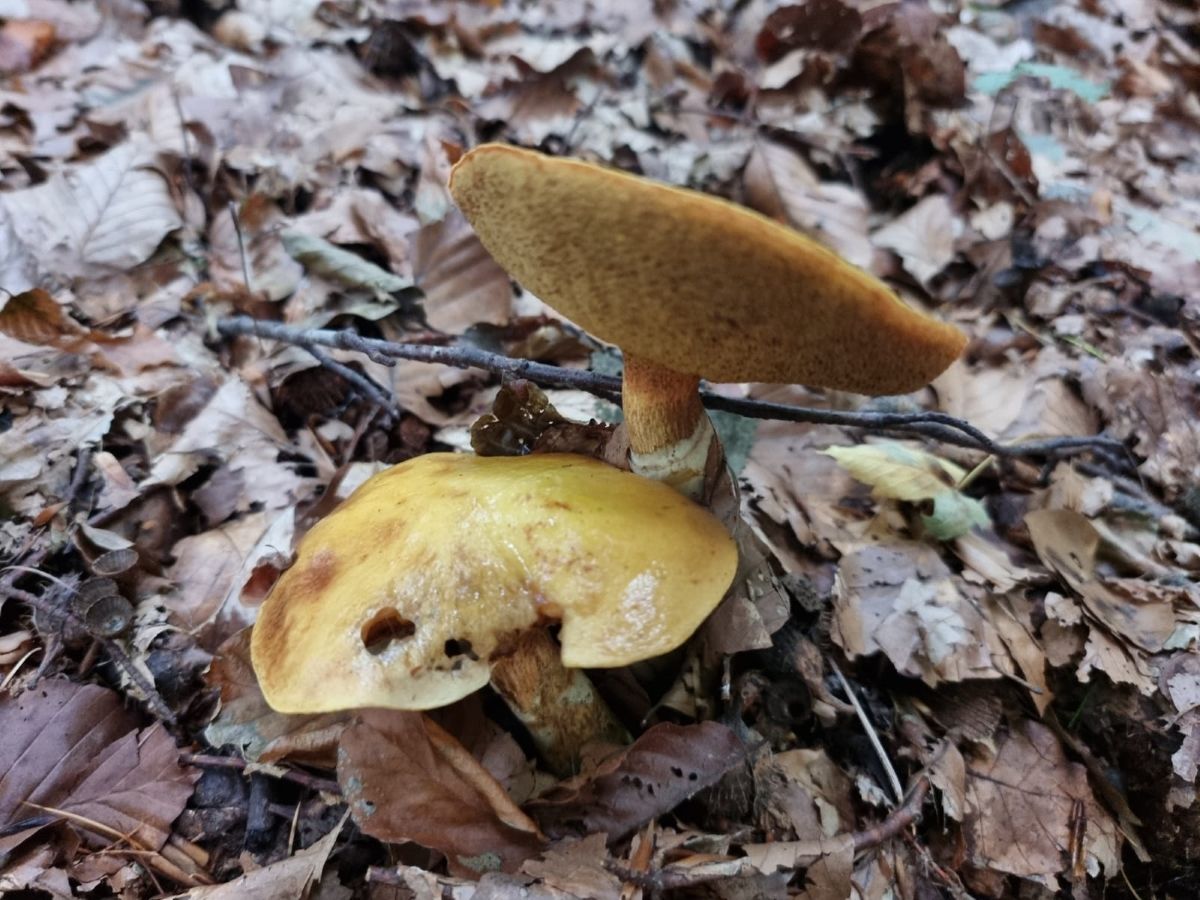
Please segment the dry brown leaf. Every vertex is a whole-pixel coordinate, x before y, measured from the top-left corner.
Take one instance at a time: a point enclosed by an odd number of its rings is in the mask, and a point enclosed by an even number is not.
[[[762,813],[784,830],[801,840],[831,838],[840,832],[852,828],[854,817],[852,799],[853,783],[832,761],[823,750],[796,749],[763,757],[755,767],[755,790],[763,805]]]
[[[59,346],[65,349],[77,348],[90,337],[89,331],[68,317],[63,309],[48,292],[36,288],[7,298],[0,310],[0,331],[25,343]]]
[[[53,47],[57,31],[52,23],[33,19],[9,19],[0,29],[0,73],[10,75],[28,71],[39,65],[48,55]]]
[[[1101,544],[1101,536],[1084,515],[1067,510],[1038,510],[1028,514],[1025,519],[1036,551],[1045,564],[1060,575],[1083,600],[1088,611],[1114,633],[1128,640],[1141,649],[1153,652],[1161,649],[1175,629],[1174,606],[1167,600],[1150,596],[1134,597],[1097,579],[1095,571],[1096,557]]]
[[[117,384],[109,378],[93,376],[73,390],[64,402],[58,397],[38,414],[18,417],[11,428],[0,432],[0,496],[4,496],[12,509],[30,517],[37,517],[46,502],[67,496],[75,454],[80,447],[95,445],[108,433],[116,412],[129,401]]]
[[[547,886],[563,892],[572,897],[589,898],[593,900],[617,900],[621,895],[621,881],[604,867],[609,857],[604,834],[593,834],[577,841],[564,841],[551,848],[539,859],[525,861],[521,871],[537,878]]]
[[[289,255],[279,235],[287,222],[276,204],[262,194],[251,194],[236,211],[237,220],[231,211],[223,210],[213,216],[208,235],[210,250],[210,271],[213,282],[222,289],[231,290],[244,288],[271,301],[283,300],[295,291],[304,273],[303,266]]]
[[[1012,560],[1010,547],[991,530],[976,529],[954,540],[952,547],[955,554],[964,565],[963,575],[966,580],[979,584],[990,584],[998,593],[1005,594],[1021,584],[1030,583],[1036,579],[1036,573]]]
[[[536,146],[553,134],[562,134],[569,130],[575,117],[585,104],[580,97],[581,85],[594,75],[597,67],[596,56],[590,48],[582,47],[547,72],[524,70],[517,79],[507,80],[498,92],[491,94],[476,110],[482,118],[506,121],[521,144]]]
[[[848,842],[843,838],[838,846],[823,855],[809,866],[805,873],[805,889],[801,895],[804,900],[840,900],[856,893],[855,886],[852,878],[855,854],[852,840]]]
[[[1064,436],[1093,435],[1100,429],[1094,411],[1080,400],[1063,377],[1073,371],[1074,366],[1055,352],[1043,349],[1032,366],[979,369],[970,368],[962,361],[956,362],[934,382],[941,410],[965,419],[998,439],[1013,441]]]
[[[925,286],[954,259],[956,242],[964,227],[961,219],[952,207],[949,198],[940,195],[927,197],[888,224],[873,233],[872,239],[875,244],[892,250],[900,256],[906,270]]]
[[[1014,591],[1005,596],[995,593],[982,599],[981,605],[1003,640],[1012,658],[1019,668],[1030,694],[1030,698],[1040,714],[1044,713],[1055,697],[1047,681],[1047,663],[1046,654],[1036,638],[1032,622],[1033,609],[1029,600],[1020,592]]]
[[[508,276],[485,249],[458,209],[451,209],[442,220],[422,226],[412,235],[412,259],[414,278],[425,295],[425,310],[429,323],[435,328],[454,334],[461,333],[471,326],[483,323],[498,325],[507,322],[512,304],[512,287]]]
[[[1012,671],[1012,663],[1004,644],[996,630],[961,591],[935,549],[923,544],[898,542],[889,545],[867,544],[850,550],[841,561],[836,589],[832,636],[851,658],[883,651],[900,673],[921,678],[933,687],[943,681],[960,681],[971,678],[997,678]]]
[[[766,517],[789,528],[802,546],[812,548],[831,559],[835,554],[833,546],[858,540],[866,516],[861,508],[870,491],[833,459],[818,452],[819,447],[844,442],[847,438],[841,430],[821,427],[803,428],[784,422],[763,422],[758,427],[754,443],[742,476],[754,490],[754,504]],[[785,402],[803,402],[790,391]],[[776,553],[786,560],[786,547],[775,547]]]
[[[122,836],[142,850],[159,850],[171,833],[171,824],[186,804],[199,773],[181,768],[174,740],[159,724],[138,732],[119,695],[102,687],[52,680],[16,696],[0,697],[0,806],[0,828],[11,829],[0,841],[0,852],[10,851],[38,830],[40,825],[14,829],[14,825],[50,810],[65,813],[91,846],[106,846]],[[99,830],[89,828],[84,821],[98,824]]]
[[[85,275],[96,272],[95,267],[129,269],[146,260],[167,235],[183,223],[163,175],[154,168],[154,147],[136,139],[118,146],[91,162],[54,174],[43,185],[5,194],[1,199],[20,231],[20,239],[37,257],[42,268],[58,275]]]
[[[62,354],[55,349],[26,343],[0,333],[0,387],[9,388],[30,386],[48,387],[72,374],[70,366],[63,366]],[[84,364],[83,358],[76,357],[80,364]]]
[[[1086,823],[1083,843],[1089,874],[1112,878],[1120,868],[1120,838],[1115,822],[1093,796],[1084,766],[1069,761],[1053,733],[1041,724],[1028,720],[999,740],[995,754],[979,754],[968,758],[967,811],[964,827],[968,853],[975,865],[1029,878],[1049,878],[1069,870],[1072,816],[1082,814]]]
[[[526,806],[550,837],[580,836],[603,831],[614,842],[659,815],[666,813],[696,792],[716,782],[725,772],[744,761],[746,749],[729,728],[714,721],[685,726],[663,723],[650,728],[630,746],[601,763],[594,772],[563,783]]]
[[[1200,375],[1181,366],[1158,371],[1145,363],[1150,358],[1143,348],[1134,347],[1120,358],[1102,364],[1095,360],[1085,362],[1082,380],[1083,396],[1105,416],[1110,431],[1119,438],[1132,440],[1136,454],[1145,460],[1138,468],[1144,475],[1160,484],[1167,499],[1173,501],[1190,487],[1195,487],[1200,466]]]
[[[545,845],[541,836],[501,819],[489,801],[465,775],[438,750],[428,730],[428,718],[419,712],[368,710],[341,735],[338,757],[338,779],[356,823],[366,833],[386,842],[412,841],[446,854],[455,873],[480,875],[492,871],[515,872],[523,862],[537,855]],[[491,779],[480,766],[475,777]]]
[[[214,393],[180,433],[154,455],[150,472],[139,486],[142,491],[157,485],[176,485],[194,474],[201,465],[218,460],[226,461],[234,471],[241,472],[245,486],[241,507],[244,511],[257,502],[266,511],[286,510],[309,491],[309,482],[297,473],[295,464],[280,460],[284,452],[292,450],[291,443],[276,418],[257,401],[246,384],[232,376]]]
[[[848,832],[832,838],[796,841],[784,841],[762,844],[746,844],[742,848],[750,865],[756,870],[765,874],[772,874],[779,870],[791,870],[811,866],[824,857],[832,855],[843,859],[847,853],[853,857],[853,838]]]
[[[1153,694],[1156,689],[1153,670],[1150,662],[1142,652],[1103,629],[1091,628],[1088,632],[1083,654],[1076,673],[1080,682],[1087,683],[1091,681],[1091,671],[1096,670],[1102,672],[1115,684],[1128,684],[1147,696]]]
[[[294,509],[275,514],[253,513],[209,531],[183,538],[173,548],[174,563],[167,574],[177,589],[166,601],[172,623],[188,630],[205,647],[212,648],[255,621],[259,605],[278,576],[291,562],[295,522]]]

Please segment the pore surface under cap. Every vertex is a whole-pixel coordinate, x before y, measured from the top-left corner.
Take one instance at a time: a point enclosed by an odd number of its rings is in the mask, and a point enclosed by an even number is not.
[[[800,383],[873,394],[906,393],[927,384],[960,355],[966,339],[957,329],[907,307],[883,284],[797,232],[733,203],[587,163],[494,144],[477,147],[455,164],[450,181],[451,194],[496,260],[527,289],[597,336],[669,369],[714,380]]]
[[[253,664],[266,700],[281,712],[320,712],[364,706],[422,709],[446,705],[482,687],[489,680],[489,656],[509,637],[542,621],[561,619],[562,662],[573,667],[619,666],[664,653],[683,643],[720,601],[735,573],[738,553],[732,540],[712,514],[663,485],[574,454],[541,454],[513,459],[430,453],[376,474],[301,539],[295,564],[282,575],[263,605],[251,639]]]

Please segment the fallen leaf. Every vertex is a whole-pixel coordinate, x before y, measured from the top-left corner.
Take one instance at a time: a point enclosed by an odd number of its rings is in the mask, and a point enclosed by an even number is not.
[[[1084,765],[1070,762],[1051,730],[1037,722],[1026,720],[999,740],[994,754],[980,752],[967,759],[967,813],[963,826],[969,856],[976,865],[1028,878],[1051,878],[1070,869],[1068,849],[1071,841],[1071,820],[1077,804],[1081,806],[1086,821],[1083,848],[1087,855],[1087,874],[1112,878],[1120,870],[1120,838],[1114,821],[1093,797]]]
[[[485,249],[461,213],[454,207],[439,221],[422,226],[412,236],[413,271],[416,282],[425,295],[425,309],[429,323],[435,328],[455,335],[475,325],[485,323],[498,325],[507,322],[512,306],[512,288],[510,279]]]
[[[66,820],[79,828],[89,846],[105,846],[117,839],[130,840],[141,850],[159,850],[171,835],[171,824],[186,804],[199,773],[181,768],[174,739],[159,724],[136,732],[133,718],[115,692],[96,686],[52,679],[15,697],[0,697],[0,805],[0,826],[10,830],[0,841],[0,853],[12,850],[42,826],[12,827],[46,812],[67,814]],[[90,829],[84,822],[96,823],[101,830]]]
[[[913,502],[933,501],[933,513],[921,517],[930,534],[938,540],[950,540],[961,537],[977,527],[987,527],[991,522],[981,502],[961,493],[957,486],[966,476],[966,472],[956,465],[920,450],[889,441],[845,447],[830,447],[821,452],[834,458],[857,479],[872,486],[874,496]]]
[[[663,813],[668,812],[696,792],[715,783],[728,770],[744,761],[746,750],[732,730],[714,721],[686,726],[663,723],[650,728],[630,746],[601,763],[594,773],[564,782],[526,806],[550,837],[582,836],[597,832],[604,832],[612,843]]]
[[[213,282],[223,290],[244,290],[265,296],[270,301],[282,300],[292,294],[300,283],[304,272],[303,266],[287,253],[279,234],[286,221],[277,204],[260,192],[247,197],[236,210],[223,209],[213,215],[208,230],[210,271]]]
[[[62,306],[57,303],[49,293],[41,289],[34,289],[8,297],[0,311],[0,331],[25,343],[59,346],[66,350],[76,348],[90,336],[89,331],[68,317]],[[69,337],[69,341],[62,340]]]
[[[502,819],[475,781],[449,761],[430,736],[428,719],[419,712],[367,711],[341,735],[338,757],[338,779],[355,821],[363,832],[386,842],[411,841],[445,853],[456,871],[478,875],[491,871],[515,872],[524,861],[538,855],[545,841],[523,823]],[[500,786],[477,764],[476,778],[490,781],[502,793]]]
[[[900,256],[906,270],[925,286],[954,259],[956,242],[964,227],[962,221],[951,205],[949,198],[939,195],[925,198],[904,213],[873,233],[872,238],[875,244],[892,250]]]
[[[280,458],[292,445],[278,420],[258,402],[244,382],[232,376],[212,395],[181,432],[155,455],[150,471],[139,487],[143,492],[156,485],[175,485],[193,475],[200,466],[216,459],[227,461],[234,470],[242,472],[245,486],[241,504],[245,510],[256,502],[269,512],[289,508],[307,491],[308,481],[297,473],[296,465]]]
[[[842,858],[848,853],[853,856],[853,836],[847,833],[833,837],[796,841],[785,841],[763,844],[745,844],[742,848],[750,865],[761,873],[770,874],[780,870],[791,870],[808,867],[829,855]]]
[[[541,858],[526,861],[520,871],[538,878],[543,884],[572,896],[594,900],[617,900],[622,893],[620,880],[604,867],[609,857],[604,834],[593,834],[577,841],[566,840],[548,850]]]
[[[205,532],[183,538],[173,547],[174,562],[167,574],[176,589],[165,599],[171,621],[195,636],[202,646],[211,649],[254,621],[259,606],[277,577],[291,563],[296,514],[290,509],[276,514],[252,513]]]
[[[413,286],[412,281],[389,272],[357,254],[339,247],[323,239],[298,231],[284,231],[281,237],[285,250],[311,273],[325,278],[341,286],[370,292],[377,297],[384,298]]]
[[[795,749],[762,757],[754,769],[756,794],[761,798],[762,812],[788,833],[802,840],[830,838],[853,825],[852,782],[833,762],[823,750]]]
[[[146,260],[169,233],[183,224],[163,175],[154,167],[153,148],[137,139],[120,145],[93,161],[54,174],[43,185],[7,193],[0,200],[18,224],[21,242],[34,251],[43,269],[62,274],[84,275],[94,271],[90,266],[129,269]]]
[[[768,216],[784,221],[861,268],[870,270],[875,251],[868,234],[868,206],[861,193],[848,185],[820,181],[802,157],[788,146],[761,138],[755,143],[744,173],[748,204]],[[824,0],[840,5],[839,0]]]
[[[933,549],[927,545],[900,542],[887,546],[869,544],[851,550],[841,561],[836,585],[832,636],[851,658],[883,651],[900,673],[924,679],[930,685],[973,678],[997,678],[1012,670],[1008,652],[996,630],[953,580],[949,569]]]
[[[0,73],[10,75],[28,71],[38,66],[48,55],[53,47],[57,35],[53,23],[32,19],[9,19],[0,29]]]
[[[1036,552],[1045,564],[1060,575],[1083,600],[1087,610],[1115,634],[1125,638],[1143,650],[1159,651],[1175,629],[1174,609],[1170,602],[1149,596],[1137,597],[1121,593],[1096,577],[1095,569],[1097,553],[1101,543],[1100,535],[1085,516],[1068,510],[1036,510],[1025,517]]]

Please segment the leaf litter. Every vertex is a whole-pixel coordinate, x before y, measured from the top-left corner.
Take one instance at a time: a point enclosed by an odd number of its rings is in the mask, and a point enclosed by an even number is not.
[[[0,173],[0,799],[0,890],[44,896],[265,896],[633,897],[704,890],[718,896],[1156,896],[1163,884],[1193,894],[1200,711],[1200,277],[1196,12],[1186,4],[1072,0],[1050,5],[874,4],[850,0],[580,4],[183,3],[29,1],[0,9]],[[1087,454],[1033,461],[831,426],[767,421],[721,430],[740,446],[737,494],[760,564],[685,651],[650,665],[593,674],[635,741],[625,748],[594,746],[567,781],[543,772],[523,731],[489,693],[438,713],[283,715],[268,708],[254,680],[245,632],[299,537],[373,470],[466,440],[471,425],[494,408],[495,378],[474,370],[329,351],[322,360],[278,341],[218,338],[214,322],[232,314],[390,339],[471,345],[583,369],[602,356],[595,343],[511,284],[452,206],[444,185],[452,161],[485,138],[586,157],[742,202],[817,239],[972,336],[966,357],[919,394],[882,400],[756,384],[721,386],[730,395],[879,412],[936,411],[963,418],[1003,442],[1106,435],[1125,443],[1123,459]],[[481,436],[489,452],[574,451],[619,461],[625,449],[607,403],[576,391],[553,391],[554,417],[533,391],[509,384]],[[98,596],[124,611],[103,634],[91,609]],[[909,793],[897,805],[888,768]]]

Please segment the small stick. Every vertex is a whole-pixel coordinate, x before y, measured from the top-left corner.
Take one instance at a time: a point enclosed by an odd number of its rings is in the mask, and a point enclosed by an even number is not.
[[[236,204],[231,199],[228,203],[228,210],[234,227],[238,245],[243,277],[244,285],[247,291],[252,291],[249,267],[241,225]]]
[[[744,417],[861,428],[927,438],[1005,458],[1059,458],[1088,450],[1114,468],[1129,467],[1129,453],[1122,442],[1104,435],[1060,437],[1000,445],[971,423],[943,413],[932,411],[905,413],[819,409],[725,396],[701,390],[701,399],[707,408],[735,413]],[[476,368],[509,378],[521,378],[543,385],[579,389],[618,403],[622,384],[616,377],[518,359],[464,345],[442,346],[420,343],[399,343],[364,337],[348,331],[304,328],[239,316],[217,320],[217,331],[224,336],[256,336],[304,347],[324,346],[361,352],[386,366],[403,359],[467,368]]]
[[[834,659],[828,658],[829,663],[854,709],[888,778],[889,782],[898,804],[903,802],[904,792],[900,781],[872,724],[851,686]]]
[[[277,775],[268,771],[262,772],[316,791],[340,795],[340,787],[336,781],[315,776],[301,771],[288,769]],[[184,752],[178,757],[182,763],[209,768],[225,768],[243,770],[248,766],[244,760],[237,758]]]
[[[391,395],[369,378],[314,347],[306,347],[305,349],[323,366],[343,379],[356,391],[366,399],[376,404],[391,418],[396,418],[402,411]]]

